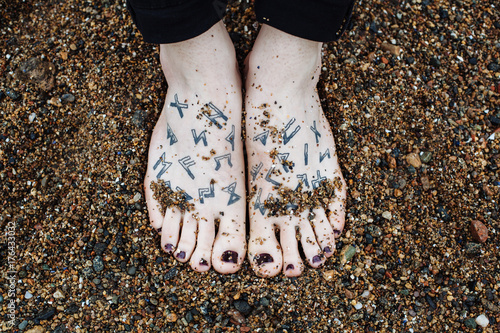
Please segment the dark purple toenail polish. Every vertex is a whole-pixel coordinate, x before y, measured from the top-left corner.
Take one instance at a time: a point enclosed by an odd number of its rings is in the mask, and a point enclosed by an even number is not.
[[[273,257],[269,254],[268,253],[264,253],[254,257],[254,259],[257,265],[259,266],[265,263],[270,263],[274,262],[274,261]]]
[[[198,263],[202,266],[208,266],[208,262],[204,259],[203,258],[199,260],[201,261]]]
[[[336,236],[337,236],[341,234],[341,231],[336,229],[335,228],[334,233]]]
[[[288,264],[286,268],[286,270],[293,270],[294,269],[294,265],[292,264]]]
[[[166,249],[164,250],[171,252],[173,249],[174,248],[172,244],[167,243],[168,244],[165,244],[164,248]]]
[[[317,255],[313,257],[312,260],[313,263],[321,262],[322,260],[322,255]]]
[[[175,256],[179,259],[185,259],[186,253],[183,251],[181,251]]]
[[[237,263],[238,259],[238,254],[237,252],[228,250],[223,253],[221,257],[221,260],[228,263]]]
[[[325,247],[323,251],[326,253],[332,253],[332,251],[330,247],[328,246],[326,247]]]

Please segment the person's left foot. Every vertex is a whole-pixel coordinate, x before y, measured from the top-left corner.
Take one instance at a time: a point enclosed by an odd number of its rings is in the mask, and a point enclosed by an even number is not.
[[[317,269],[335,250],[335,237],[339,236],[344,226],[346,186],[338,163],[334,139],[327,120],[322,111],[317,92],[315,88],[318,81],[321,61],[321,44],[289,35],[264,24],[248,60],[245,107],[246,111],[246,145],[248,166],[250,235],[248,250],[249,261],[258,275],[267,277],[277,275],[281,270],[287,276],[301,275],[303,268],[299,247],[299,242],[309,265]],[[275,234],[277,228],[280,232],[278,241]]]

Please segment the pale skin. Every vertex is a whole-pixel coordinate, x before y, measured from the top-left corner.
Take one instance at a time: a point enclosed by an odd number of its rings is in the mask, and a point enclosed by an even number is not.
[[[304,262],[317,269],[335,250],[335,238],[339,236],[344,226],[346,188],[337,159],[333,135],[321,108],[316,90],[321,62],[321,44],[292,36],[264,24],[247,61],[245,87],[246,133],[245,142],[241,139],[242,113],[242,90],[233,46],[224,25],[220,22],[203,34],[184,42],[160,45],[160,56],[162,67],[169,86],[164,107],[151,137],[145,186],[149,215],[153,228],[160,230],[162,250],[173,254],[179,262],[189,262],[194,270],[202,272],[212,268],[221,273],[233,273],[239,269],[247,252],[245,222],[247,214],[246,188],[257,190],[248,203],[249,228],[248,259],[257,275],[267,277],[282,273],[287,276],[299,276],[304,268]],[[277,184],[294,189],[302,182],[304,190],[311,190],[323,181],[336,179],[342,185],[326,208],[320,207],[295,215],[292,208],[287,216],[270,216],[261,204],[270,196],[277,197],[276,188]],[[182,211],[177,207],[170,207],[163,213],[150,188],[151,182],[162,179],[174,190],[184,190],[194,207],[189,211]],[[243,142],[246,146],[248,173],[245,178],[245,162],[243,156]],[[302,260],[298,249],[299,241],[305,256]],[[276,240],[275,231],[280,233],[280,242]]]

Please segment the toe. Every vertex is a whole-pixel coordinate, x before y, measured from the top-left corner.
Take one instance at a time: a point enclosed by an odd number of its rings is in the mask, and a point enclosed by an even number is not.
[[[197,231],[198,222],[197,219],[197,215],[191,213],[187,213],[184,217],[182,229],[180,239],[176,251],[174,252],[174,256],[178,261],[183,262],[187,262],[190,258],[193,252],[196,245]]]
[[[219,222],[219,229],[218,234],[214,243],[212,261],[213,268],[220,273],[227,274],[234,273],[240,268],[245,256],[246,243],[245,238],[245,228],[244,219],[238,216],[232,217],[218,216]]]
[[[296,230],[295,226],[291,226],[285,225],[280,231],[280,243],[282,244],[283,256],[283,271],[286,276],[290,277],[294,276],[298,276],[302,273],[303,269],[303,263],[300,257],[296,235]]]
[[[191,257],[190,264],[194,271],[204,272],[209,270],[211,266],[211,262],[212,250],[213,245],[215,236],[215,229],[214,225],[213,220],[200,219],[198,222],[198,236],[197,241],[196,248]]]
[[[300,228],[300,234],[301,244],[306,258],[308,262],[312,267],[316,268],[322,265],[325,261],[325,257],[317,242],[313,229],[307,217],[302,214],[299,224]]]
[[[172,253],[177,246],[179,238],[180,226],[182,219],[182,215],[179,209],[175,208],[171,208],[166,211],[161,228],[161,246],[164,251],[168,253]]]
[[[265,277],[271,277],[277,275],[281,271],[283,259],[282,256],[281,248],[276,238],[274,223],[267,219],[263,219],[262,221],[253,223],[250,232],[249,250],[248,257],[250,262],[257,275]]]
[[[153,192],[150,187],[150,182],[147,177],[144,184],[144,189],[145,195],[148,211],[150,222],[153,228],[161,231],[162,226],[164,217],[161,211],[161,208],[159,204],[153,197]]]
[[[335,248],[335,238],[333,229],[323,209],[315,209],[308,217],[313,225],[315,234],[320,247],[322,250],[325,257],[329,257],[333,255],[333,252]]]

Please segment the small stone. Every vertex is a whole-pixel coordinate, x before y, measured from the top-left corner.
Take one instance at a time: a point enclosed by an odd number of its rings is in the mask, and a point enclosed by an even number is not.
[[[234,309],[230,309],[227,314],[238,324],[240,325],[245,323],[245,318],[238,310]]]
[[[58,291],[57,289],[55,293],[54,291],[53,297],[57,299],[61,299],[65,297],[63,293],[58,288]]]
[[[172,267],[165,275],[164,278],[165,280],[169,280],[176,276],[177,274],[177,269],[176,267]]]
[[[132,276],[135,275],[136,271],[136,267],[134,266],[132,266],[128,268],[127,273]]]
[[[241,300],[237,300],[233,303],[235,308],[244,315],[248,315],[252,310],[252,308],[247,301]]]
[[[28,325],[28,321],[26,320],[22,321],[18,326],[18,327],[20,330],[24,330],[27,326]]]
[[[355,296],[353,292],[347,289],[345,291],[345,295],[347,299],[354,299]]]
[[[429,178],[426,176],[424,176],[420,178],[422,185],[423,189],[427,191],[428,190],[431,188],[431,183],[430,185]]]
[[[472,255],[476,255],[480,253],[481,245],[477,243],[469,242],[467,244],[466,242],[465,249],[466,253]]]
[[[478,242],[481,243],[485,243],[488,238],[488,230],[487,228],[481,221],[477,220],[473,220],[470,225],[470,231],[473,239]]]
[[[177,315],[175,313],[171,312],[166,316],[167,321],[170,322],[176,322],[177,320]]]
[[[19,98],[21,96],[15,91],[10,89],[6,89],[8,90],[5,90],[5,94],[13,100],[15,100]]]
[[[432,57],[430,61],[430,65],[434,67],[439,67],[441,66],[441,62],[440,61],[437,57]],[[430,22],[429,20],[428,22]]]
[[[30,299],[34,296],[28,291],[26,291],[25,296],[24,295],[25,299]]]
[[[409,153],[411,154],[406,155],[406,159],[407,163],[417,169],[421,167],[422,163],[418,154],[414,153]]]
[[[381,48],[384,52],[387,51],[396,56],[400,56],[402,49],[401,47],[388,43],[382,43],[381,46]]]
[[[362,303],[358,302],[354,305],[354,307],[356,310],[360,310],[363,306]]]
[[[382,213],[382,217],[388,220],[391,220],[392,219],[392,215],[391,212],[387,211],[385,211]]]
[[[269,306],[270,302],[267,298],[264,297],[260,299],[260,305],[264,306],[265,307]]]
[[[487,69],[491,71],[499,71],[500,69],[500,65],[494,62],[492,62],[487,65]]]
[[[28,333],[42,333],[46,332],[42,326],[35,326],[35,327],[25,332]]]
[[[432,158],[432,153],[430,152],[421,152],[420,155],[420,159],[422,163],[428,163]]]
[[[367,227],[367,231],[374,237],[377,238],[381,236],[382,235],[382,231],[379,226],[374,225],[370,225]]]
[[[96,272],[99,272],[103,270],[104,268],[104,264],[101,256],[96,256],[93,260],[93,267]]]
[[[143,128],[145,120],[147,116],[147,112],[139,109],[137,110],[136,110],[132,118],[132,123],[138,127],[141,128]]]
[[[334,276],[335,271],[333,270],[327,270],[329,271],[324,271],[323,274],[323,278],[328,281],[332,280]]]
[[[73,51],[77,50],[77,46],[73,43],[71,44],[70,45],[70,49]]]
[[[395,169],[397,167],[397,163],[395,158],[391,156],[389,156],[388,159],[388,164],[390,169]]]
[[[32,123],[36,117],[36,114],[35,113],[31,113],[28,118],[29,122]]]
[[[137,192],[134,196],[133,198],[133,202],[135,203],[139,201],[140,200],[142,196],[141,193]]]
[[[476,323],[480,326],[484,328],[488,326],[489,325],[489,321],[487,317],[483,314],[480,314],[475,320]]]
[[[476,65],[478,61],[476,57],[473,57],[469,59],[469,63],[472,65]]]
[[[466,320],[465,319],[464,325],[465,323],[465,326],[472,329],[476,329],[477,325],[477,324],[475,320],[476,319],[470,318]]]
[[[44,309],[38,313],[35,319],[42,320],[47,320],[51,319],[55,316],[56,312],[56,310],[54,307],[50,307],[46,309]]]
[[[343,265],[350,261],[355,254],[356,252],[356,247],[352,245],[346,245],[342,250],[340,254],[340,260],[342,265]]]
[[[71,94],[67,93],[68,94],[63,94],[61,97],[61,101],[67,103],[71,103],[75,101],[75,96]]]

